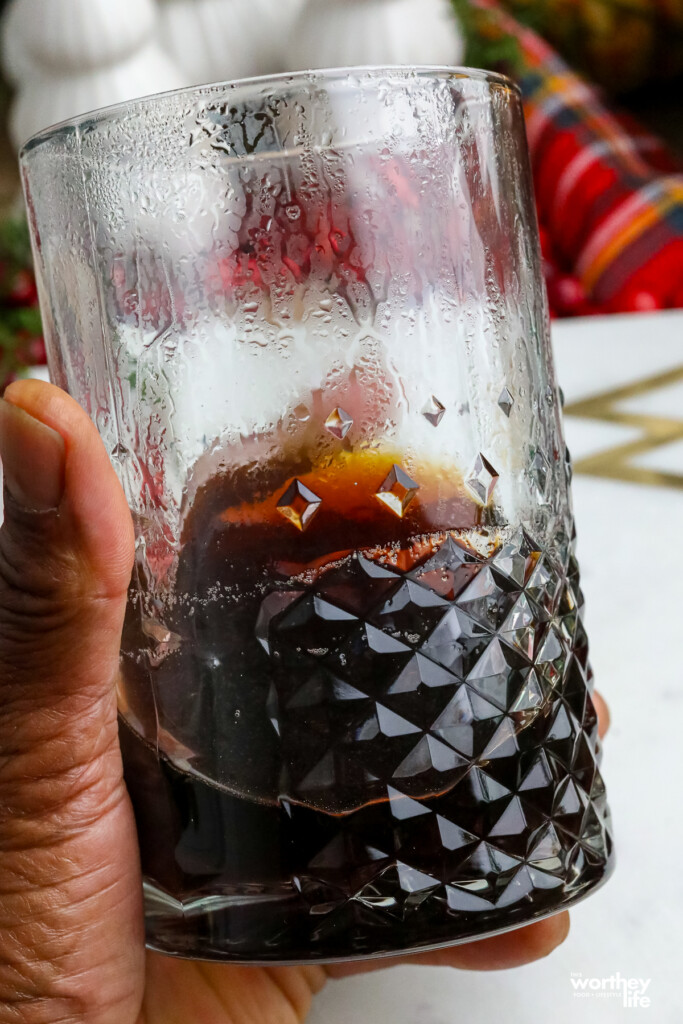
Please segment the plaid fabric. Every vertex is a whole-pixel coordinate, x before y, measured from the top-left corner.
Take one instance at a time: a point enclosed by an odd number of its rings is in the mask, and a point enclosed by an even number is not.
[[[683,306],[683,174],[664,145],[630,118],[613,113],[605,104],[599,92],[574,73],[547,43],[534,32],[519,25],[492,0],[472,0],[502,30],[517,39],[521,56],[517,77],[523,93],[539,215],[567,269],[578,276],[598,307],[617,311],[632,308],[634,294],[649,291],[660,307]]]

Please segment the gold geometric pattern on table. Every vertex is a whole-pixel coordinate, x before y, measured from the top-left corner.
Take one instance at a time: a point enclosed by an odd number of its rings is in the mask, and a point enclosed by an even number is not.
[[[624,401],[683,381],[683,365],[676,368],[612,389],[589,398],[567,404],[564,415],[639,429],[640,437],[577,460],[573,467],[575,472],[592,476],[626,481],[649,486],[664,486],[683,489],[683,474],[638,466],[631,460],[645,453],[683,439],[683,407],[680,420],[631,412],[617,407]]]

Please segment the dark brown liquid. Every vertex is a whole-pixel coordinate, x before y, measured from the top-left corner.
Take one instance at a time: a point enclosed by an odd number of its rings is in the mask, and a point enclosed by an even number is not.
[[[139,652],[150,640],[141,631],[139,606],[130,605],[124,644],[124,679],[130,719],[143,723],[155,716],[164,757],[124,725],[121,730],[126,776],[138,819],[144,873],[163,893],[149,922],[151,943],[159,948],[218,958],[282,960],[342,957],[425,946],[505,927],[561,905],[602,876],[606,853],[578,844],[598,775],[589,741],[581,746],[581,729],[594,736],[595,716],[586,685],[586,650],[575,601],[578,582],[555,571],[529,538],[520,541],[516,561],[496,549],[496,536],[458,481],[422,480],[401,519],[376,497],[394,460],[347,455],[326,466],[300,465],[219,476],[199,492],[186,524],[175,592],[192,595],[192,614],[181,598],[155,633],[178,636],[151,668],[157,707],[149,709]],[[302,532],[276,508],[294,478],[310,489],[322,504]],[[582,772],[583,797],[550,839],[543,833],[569,771]],[[564,622],[566,635],[556,652],[554,634]],[[530,601],[526,626],[519,601],[525,593]],[[524,866],[535,845],[540,851],[534,867]],[[549,661],[533,667],[546,642]]]

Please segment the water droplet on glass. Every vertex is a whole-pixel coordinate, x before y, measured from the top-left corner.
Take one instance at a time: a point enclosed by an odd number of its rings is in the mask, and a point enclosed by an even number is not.
[[[560,404],[563,409],[565,405],[565,395],[563,390],[562,387],[559,387],[559,389]]]
[[[465,485],[473,496],[484,505],[488,504],[495,488],[499,475],[491,464],[482,453],[478,453],[473,465],[465,480]]]
[[[432,395],[421,410],[422,414],[432,426],[437,427],[441,421],[446,411],[445,407],[436,397]]]
[[[504,387],[501,392],[498,398],[497,403],[500,408],[503,412],[509,419],[514,403],[514,399],[511,393],[507,387]]]
[[[321,504],[321,499],[296,478],[282,495],[277,505],[278,511],[302,532],[306,529],[317,512]]]
[[[285,210],[287,216],[290,221],[294,221],[298,220],[301,215],[301,210],[299,206],[295,203],[294,203],[287,206]]]
[[[299,404],[293,411],[295,416],[299,421],[304,422],[308,421],[310,418],[310,412],[307,406],[303,404]]]
[[[341,440],[345,438],[353,423],[352,417],[344,410],[340,407],[336,407],[330,414],[325,421],[325,428],[334,436]]]
[[[383,503],[401,519],[404,515],[406,510],[418,491],[419,485],[409,477],[401,467],[394,464],[376,494],[377,499]]]

